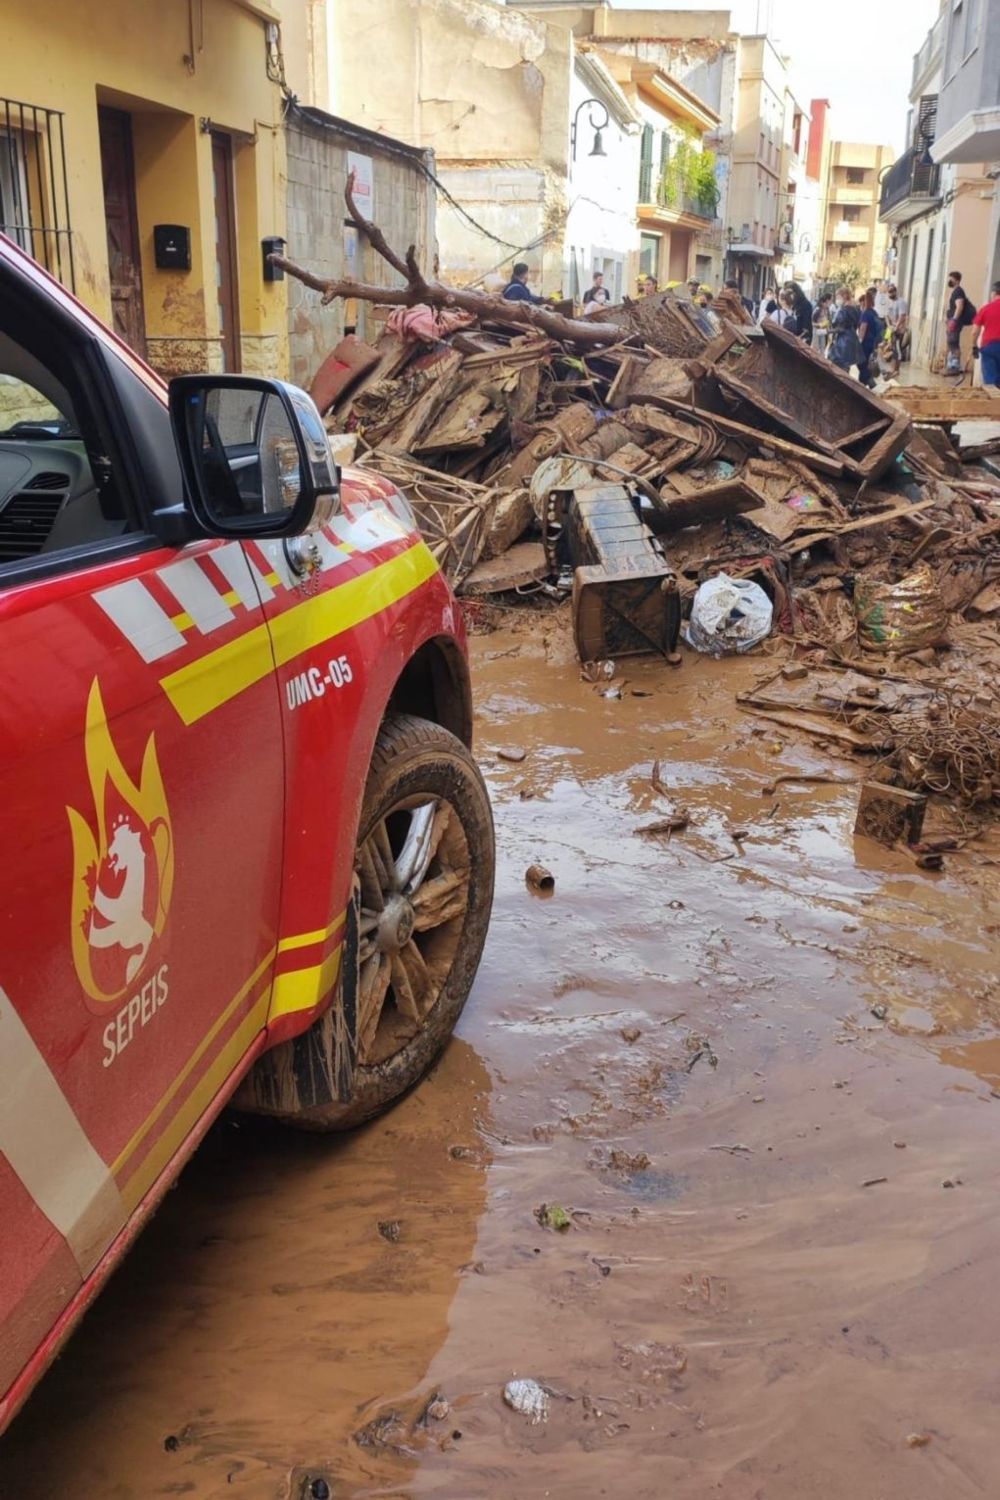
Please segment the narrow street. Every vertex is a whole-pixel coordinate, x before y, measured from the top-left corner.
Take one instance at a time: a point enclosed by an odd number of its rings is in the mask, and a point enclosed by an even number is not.
[[[858,793],[852,785],[766,783],[793,772],[857,777],[860,766],[735,710],[734,694],[762,672],[762,660],[686,658],[681,670],[629,662],[624,697],[608,700],[580,678],[564,610],[515,618],[473,641],[479,748],[495,801],[499,866],[497,904],[482,968],[455,1039],[430,1077],[383,1120],[342,1139],[305,1136],[237,1115],[224,1116],[5,1439],[2,1497],[299,1497],[599,1497],[750,1500],[941,1500],[995,1494],[998,1310],[995,1288],[1000,1072],[995,835],[934,875],[852,833]],[[537,1427],[502,1401],[512,1376],[536,1379],[549,1391],[550,1419]],[[669,838],[635,834],[664,811],[649,778],[654,760],[691,824]],[[523,872],[538,861],[555,873],[551,899],[531,895]],[[563,1232],[537,1222],[541,1205],[566,1209]]]

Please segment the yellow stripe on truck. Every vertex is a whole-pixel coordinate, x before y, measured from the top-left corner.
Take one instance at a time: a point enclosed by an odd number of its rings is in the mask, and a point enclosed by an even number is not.
[[[339,975],[342,951],[341,945],[319,965],[276,975],[273,983],[271,1005],[268,1020],[272,1024],[278,1017],[312,1010],[328,995]]]
[[[315,595],[272,619],[269,625],[255,626],[236,639],[160,679],[163,688],[184,723],[189,726],[238,695],[296,657],[369,620],[411,594],[437,573],[437,563],[422,541],[400,555],[321,594]]]
[[[338,914],[326,928],[282,938],[277,944],[278,954],[315,945],[325,942],[344,922],[346,918],[346,909]]]

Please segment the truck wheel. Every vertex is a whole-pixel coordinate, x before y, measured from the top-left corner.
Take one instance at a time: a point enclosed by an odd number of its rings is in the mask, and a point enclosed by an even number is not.
[[[462,742],[438,725],[407,714],[386,718],[375,746],[362,806],[355,868],[361,907],[356,937],[357,1013],[357,1057],[350,1100],[302,1109],[284,1118],[299,1128],[322,1131],[352,1127],[380,1112],[416,1083],[440,1052],[457,1022],[477,972],[492,907],[495,850],[491,807],[479,768]]]

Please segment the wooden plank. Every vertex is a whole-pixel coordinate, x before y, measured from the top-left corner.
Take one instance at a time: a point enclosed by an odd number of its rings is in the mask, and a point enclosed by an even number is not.
[[[850,433],[838,441],[838,447],[844,449],[851,446],[862,439],[883,431],[888,427],[890,421],[885,417],[881,417],[877,421]]]
[[[517,542],[503,556],[479,563],[466,578],[461,593],[474,597],[509,591],[546,577],[550,571],[541,542]]]
[[[865,517],[831,528],[827,527],[810,533],[796,542],[790,544],[787,550],[793,553],[803,550],[818,541],[836,537],[906,516],[915,515],[922,511],[941,504],[937,496],[914,503],[897,506],[888,511]]]
[[[713,522],[759,510],[764,503],[761,495],[743,480],[735,479],[683,493],[675,498],[664,498],[661,510],[650,513],[643,511],[643,518],[655,534],[669,533],[691,526]],[[682,476],[675,476],[675,484]]]

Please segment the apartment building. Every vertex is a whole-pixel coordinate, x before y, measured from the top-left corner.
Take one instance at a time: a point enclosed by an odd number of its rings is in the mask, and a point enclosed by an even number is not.
[[[963,269],[973,300],[981,303],[993,281],[1000,278],[1000,196],[994,188],[1000,173],[1000,7],[992,0],[943,0],[942,78],[937,107],[936,136],[929,150],[935,162],[943,164],[983,164],[984,185],[979,189],[983,201],[990,201],[990,221],[977,252]]]
[[[948,298],[947,273],[953,266],[962,270],[974,301],[983,299],[988,268],[993,185],[983,162],[935,162],[939,127],[939,102],[944,83],[948,10],[944,5],[913,61],[906,135],[907,147],[883,176],[880,200],[880,217],[890,233],[889,262],[893,275],[910,305],[912,362],[934,368],[943,361],[945,350],[945,312]],[[963,337],[966,345],[972,344],[971,330]]]
[[[888,244],[888,228],[879,218],[881,176],[894,160],[891,146],[831,140],[826,162],[822,246],[818,268],[821,277],[846,282],[855,285],[884,277],[887,273],[886,253]]]

